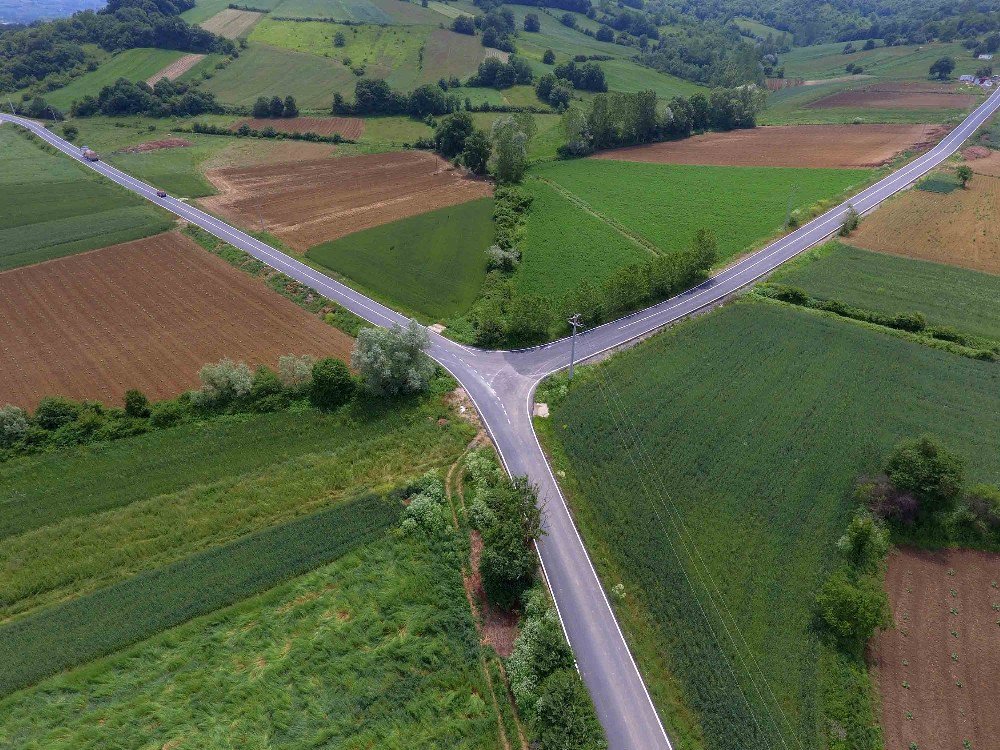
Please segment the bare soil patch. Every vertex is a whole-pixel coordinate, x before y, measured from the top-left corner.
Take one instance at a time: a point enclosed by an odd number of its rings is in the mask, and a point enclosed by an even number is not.
[[[876,251],[955,265],[989,273],[1000,274],[1000,234],[997,230],[997,214],[1000,209],[1000,178],[981,173],[970,181],[966,189],[958,189],[946,194],[919,190],[904,191],[864,219],[849,240],[850,244]],[[971,162],[973,169],[979,172],[980,165],[1000,171],[1000,162],[990,158]]]
[[[264,165],[269,165],[327,158],[331,157],[336,149],[336,145],[303,141],[292,141],[253,139],[236,139],[205,162],[203,168],[207,170]]]
[[[354,232],[418,214],[490,195],[493,190],[488,182],[471,177],[434,154],[420,151],[411,151],[299,162],[269,166],[209,170],[206,175],[221,194],[200,201],[206,208],[239,223],[257,226],[261,220],[267,229],[283,239],[294,249],[304,251],[310,247]]]
[[[954,86],[949,84],[917,83],[877,83],[855,89],[837,92],[812,102],[806,106],[813,109],[845,108],[922,109],[964,109],[976,103],[976,97],[970,94],[957,92]]]
[[[963,158],[968,161],[989,157],[993,152],[989,148],[981,146],[970,146],[962,151]]]
[[[660,163],[736,166],[775,166],[821,168],[864,168],[886,164],[903,151],[924,149],[941,138],[948,129],[937,125],[909,125],[869,124],[865,125],[823,125],[769,126],[750,129],[708,133],[681,140],[630,147],[601,152],[592,158]]]
[[[120,149],[118,153],[143,153],[157,150],[174,148],[189,147],[193,145],[191,142],[181,138],[167,138],[154,141],[150,141],[133,146]]]
[[[470,574],[463,577],[463,582],[474,609],[478,613],[483,643],[490,646],[501,656],[505,658],[510,656],[513,650],[513,645],[518,633],[518,614],[514,611],[509,612],[496,608],[488,600],[482,582],[479,565],[483,549],[482,539],[478,531],[472,530],[470,536]]]
[[[255,130],[262,130],[270,126],[281,133],[301,133],[312,132],[319,135],[330,136],[338,134],[345,138],[355,140],[363,136],[365,123],[362,118],[340,117],[321,118],[317,117],[298,117],[292,118],[257,119],[244,119],[232,124],[231,129],[235,131],[244,124]]]
[[[982,158],[978,158],[968,164],[972,168],[975,173],[995,177],[1000,177],[1000,151],[996,151],[990,150],[988,155]]]
[[[892,606],[895,628],[880,635],[873,644],[872,653],[882,700],[882,720],[887,748],[940,748],[972,747],[978,750],[997,748],[1000,735],[1000,710],[996,710],[1000,687],[997,655],[1000,651],[1000,613],[992,607],[1000,605],[1000,555],[966,550],[929,552],[905,549],[890,556],[886,584]]]
[[[264,13],[226,8],[199,25],[206,30],[229,39],[236,39],[247,34],[264,15]]]
[[[183,56],[154,75],[147,79],[146,83],[152,86],[161,79],[166,78],[169,80],[174,80],[184,74],[206,56],[202,54],[188,54]]]
[[[229,266],[181,234],[171,233],[0,273],[0,402],[33,408],[44,395],[61,395],[119,405],[126,389],[139,388],[152,398],[171,397],[198,385],[197,373],[204,364],[225,357],[275,367],[279,356],[291,353],[348,358],[353,340],[266,287],[264,283]]]

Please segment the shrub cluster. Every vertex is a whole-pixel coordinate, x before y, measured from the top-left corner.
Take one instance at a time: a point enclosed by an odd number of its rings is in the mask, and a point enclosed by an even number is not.
[[[556,613],[542,587],[537,587],[524,596],[524,613],[520,631],[506,665],[512,691],[520,713],[526,720],[540,750],[562,750],[567,747],[576,750],[606,750],[607,743],[586,689],[575,667],[573,656],[566,642]]]
[[[189,129],[181,127],[175,128],[175,132],[190,132],[202,134],[271,139],[284,139],[332,143],[354,143],[349,139],[345,138],[338,133],[327,136],[311,132],[300,133],[296,132],[280,132],[270,125],[261,129],[252,129],[245,123],[234,131],[228,128],[206,123],[194,122]]]
[[[296,101],[292,95],[288,95],[283,99],[279,96],[275,95],[269,99],[263,96],[259,97],[255,102],[252,108],[252,114],[254,118],[262,119],[269,118],[293,118],[299,116],[299,110]]]
[[[512,271],[521,258],[518,245],[522,238],[526,214],[532,203],[532,196],[521,189],[511,186],[498,186],[494,194],[495,203],[493,212],[494,230],[494,245],[487,251],[491,259],[490,268],[505,271]],[[505,259],[497,263],[492,262],[494,258]]]
[[[173,426],[181,422],[229,413],[265,413],[286,408],[294,401],[308,400],[319,409],[332,410],[348,402],[354,396],[355,380],[344,363],[330,358],[314,361],[311,357],[288,355],[279,359],[277,373],[264,365],[253,371],[244,363],[226,359],[204,366],[199,373],[201,388],[152,405],[141,391],[131,390],[125,394],[123,408],[107,407],[96,401],[76,401],[61,397],[51,396],[43,398],[32,414],[9,404],[0,409],[0,459],[71,445],[114,440]]]
[[[457,95],[447,95],[438,84],[426,84],[418,87],[409,94],[393,91],[384,79],[361,79],[355,83],[355,99],[353,104],[346,101],[342,93],[335,93],[331,110],[334,115],[398,115],[405,114],[419,119],[447,114],[462,109],[461,101]]]
[[[939,347],[972,358],[987,361],[1000,360],[1000,342],[993,341],[965,334],[950,326],[930,326],[921,312],[909,312],[889,314],[851,306],[837,299],[824,300],[812,297],[801,288],[775,283],[765,283],[756,287],[756,293],[762,296],[800,306],[832,313],[847,318],[912,334],[928,343],[939,342]]]
[[[73,103],[70,114],[75,117],[85,117],[99,114],[107,116],[142,115],[153,117],[183,116],[193,116],[209,113],[221,114],[224,110],[216,101],[213,94],[196,89],[192,84],[162,78],[152,86],[144,82],[136,83],[120,77],[114,84],[102,88],[96,98],[88,95]]]
[[[446,516],[446,495],[444,485],[436,470],[430,470],[405,490],[408,501],[405,517],[402,523],[403,532],[410,533],[419,530],[430,536],[442,534],[448,526],[448,520]]]
[[[526,61],[516,56],[511,56],[506,63],[498,57],[487,57],[479,66],[477,72],[468,79],[467,85],[471,87],[489,87],[499,89],[505,89],[518,84],[525,85],[531,84],[534,79],[533,71]]]

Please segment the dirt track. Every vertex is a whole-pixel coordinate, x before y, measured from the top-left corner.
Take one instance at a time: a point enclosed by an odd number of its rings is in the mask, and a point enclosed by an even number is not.
[[[931,749],[963,748],[965,739],[974,750],[994,750],[1000,746],[1000,711],[997,707],[1000,685],[997,656],[1000,652],[1000,614],[992,608],[1000,602],[1000,555],[963,550],[953,550],[935,553],[907,550],[890,556],[886,583],[896,628],[879,635],[872,650],[882,702],[882,717],[886,747],[904,749],[914,746]]]
[[[246,34],[265,15],[262,13],[226,8],[199,25],[206,30],[229,39],[236,39]]]
[[[161,79],[166,78],[171,81],[178,78],[193,67],[206,56],[202,54],[188,54],[183,56],[171,64],[167,66],[149,78],[146,82],[151,86]]]
[[[236,131],[241,125],[246,124],[253,130],[262,130],[268,127],[272,127],[279,132],[288,133],[302,133],[311,132],[321,135],[329,136],[338,133],[345,138],[355,140],[363,135],[365,122],[362,118],[340,117],[298,117],[294,118],[244,119],[233,124],[230,129]]]
[[[601,152],[592,158],[625,160],[642,162],[734,166],[774,166],[824,168],[857,168],[883,165],[891,160],[895,155],[908,149],[924,149],[941,138],[947,130],[938,125],[900,125],[870,124],[866,125],[825,125],[771,126],[698,135],[683,140],[630,147]]]
[[[171,397],[198,385],[197,374],[202,365],[225,357],[276,367],[278,356],[291,353],[348,358],[352,339],[267,288],[263,282],[238,271],[176,232],[0,273],[0,403],[34,407],[45,394],[100,400],[117,406],[128,388],[139,388],[152,398]]]
[[[200,200],[204,207],[242,225],[257,228],[261,219],[266,228],[286,241],[291,248],[303,251],[315,245],[364,229],[491,194],[491,185],[485,181],[471,178],[439,157],[421,150],[243,168],[211,170],[206,174],[221,194]]]
[[[964,109],[976,103],[977,98],[970,94],[956,92],[953,86],[942,84],[917,84],[899,83],[893,84],[883,83],[835,93],[812,102],[806,106],[813,109],[845,108],[914,109]]]

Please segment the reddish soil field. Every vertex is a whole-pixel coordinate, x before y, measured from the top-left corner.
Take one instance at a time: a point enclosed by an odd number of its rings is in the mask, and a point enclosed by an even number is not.
[[[1000,178],[987,174],[994,169],[1000,174],[1000,160],[992,156],[968,163],[977,174],[969,183],[967,189],[958,189],[946,194],[920,190],[907,190],[892,199],[864,219],[850,238],[850,244],[870,250],[954,265],[1000,275],[1000,233],[996,228],[996,216],[1000,202]]]
[[[995,177],[1000,177],[1000,151],[996,151],[990,150],[988,154],[984,157],[975,159],[970,161],[969,165],[975,173]]]
[[[345,138],[356,140],[364,133],[364,120],[360,118],[340,117],[319,118],[315,117],[297,117],[291,118],[257,119],[244,119],[232,124],[231,130],[236,130],[244,124],[255,130],[262,130],[270,126],[279,132],[288,133],[301,133],[312,132],[319,135],[330,136],[336,133]]]
[[[901,151],[925,149],[945,135],[946,128],[934,125],[904,125],[870,124],[866,125],[825,125],[769,126],[750,129],[708,133],[681,140],[630,147],[601,152],[592,158],[662,163],[735,166],[775,166],[821,168],[860,168],[884,165]]]
[[[134,146],[121,149],[118,153],[142,153],[156,150],[185,147],[189,147],[194,144],[182,138],[168,138],[159,140],[142,143]]]
[[[998,658],[1000,651],[1000,581],[1000,555],[964,550],[933,552],[905,550],[890,556],[886,584],[892,607],[895,628],[880,635],[873,645],[872,653],[882,700],[882,717],[886,749],[903,750],[914,746],[929,750],[970,747],[976,750],[996,750],[1000,745],[1000,672]]]
[[[172,397],[199,384],[197,373],[204,364],[225,357],[275,367],[282,354],[349,357],[352,339],[266,287],[263,282],[235,269],[178,233],[171,233],[0,273],[0,400],[32,409],[44,395],[60,395],[118,405],[127,389],[139,388],[152,398]]]
[[[210,170],[206,174],[221,194],[200,200],[206,208],[245,226],[259,227],[259,222],[298,251],[354,232],[432,210],[490,195],[492,190],[488,182],[470,177],[433,153],[408,151],[243,168]]]
[[[206,56],[202,54],[188,54],[183,56],[173,63],[167,66],[152,76],[146,81],[149,85],[154,85],[159,79],[166,78],[169,80],[173,80],[179,77],[189,70]]]
[[[946,84],[874,84],[856,89],[838,92],[814,101],[807,106],[815,109],[838,108],[860,108],[909,109],[964,109],[976,103],[977,98],[969,93],[956,93],[953,86]]]

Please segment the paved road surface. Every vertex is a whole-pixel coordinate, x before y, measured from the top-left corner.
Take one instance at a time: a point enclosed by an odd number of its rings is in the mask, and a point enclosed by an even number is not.
[[[569,342],[565,339],[537,348],[513,352],[490,352],[462,346],[432,332],[430,354],[468,390],[510,473],[527,475],[537,485],[545,510],[543,520],[546,535],[539,544],[540,556],[562,620],[583,677],[591,693],[612,750],[672,750],[669,741],[535,435],[529,416],[533,392],[540,380],[568,365]],[[631,315],[584,332],[577,337],[577,358],[583,360],[660,328],[728,296],[829,236],[841,226],[848,204],[844,203],[685,293]],[[84,161],[77,148],[31,120],[0,114],[0,118],[25,127],[56,148],[126,188],[249,253],[270,266],[309,286],[379,327],[408,322],[401,315],[200,210],[171,197],[158,198],[154,188],[105,163]],[[865,213],[949,157],[1000,105],[998,90],[929,152],[849,200],[859,212]]]

